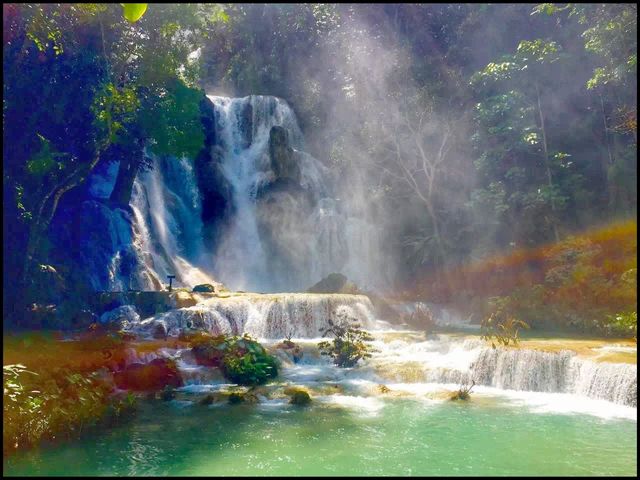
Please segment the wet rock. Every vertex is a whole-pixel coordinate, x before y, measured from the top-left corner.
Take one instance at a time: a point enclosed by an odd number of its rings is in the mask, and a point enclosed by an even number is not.
[[[174,362],[168,359],[162,358],[157,358],[146,364],[138,363],[134,363],[130,365],[123,370],[115,373],[114,378],[117,387],[124,390],[145,391],[156,391],[161,390],[168,386],[176,388],[182,386],[183,382],[179,372]]]
[[[170,385],[166,385],[162,391],[161,395],[161,399],[164,401],[168,401],[172,400],[176,398],[176,392],[174,387]]]
[[[192,291],[195,292],[211,293],[215,293],[216,290],[214,285],[210,284],[199,284],[199,285],[194,286]]]
[[[183,308],[190,307],[196,305],[197,301],[194,297],[190,292],[181,291],[177,291],[172,297],[172,306],[175,308]]]
[[[214,395],[212,394],[207,394],[205,397],[201,398],[198,402],[199,405],[204,405],[204,406],[213,404],[216,399]]]
[[[52,328],[56,326],[56,321],[57,317],[56,313],[56,305],[52,304],[47,305],[34,303],[29,308],[25,316],[25,326],[32,328]]]
[[[271,166],[277,178],[282,179],[287,178],[299,185],[301,176],[300,168],[295,158],[293,150],[289,144],[288,132],[283,126],[273,126],[269,133],[269,152],[271,160]]]
[[[129,327],[133,323],[138,323],[140,320],[140,316],[137,312],[135,307],[131,305],[123,305],[101,315],[99,319],[100,324],[119,330]]]
[[[294,363],[298,363],[303,357],[303,352],[301,347],[290,340],[288,338],[276,346],[276,348],[283,350],[291,359]]]
[[[166,339],[168,335],[167,329],[165,324],[163,323],[165,322],[158,322],[154,325],[152,333],[153,338],[158,339]]]
[[[307,290],[308,293],[332,293],[355,294],[363,294],[354,283],[349,281],[346,276],[339,273],[331,273]]]
[[[290,404],[302,406],[308,405],[311,401],[311,397],[307,391],[301,388],[295,387],[292,387],[285,389],[285,394],[290,395]]]
[[[242,393],[234,392],[229,395],[228,399],[228,403],[233,405],[243,403],[245,400],[244,396]]]
[[[71,326],[74,328],[84,328],[88,327],[92,324],[96,324],[99,318],[96,314],[91,311],[86,309],[82,309],[74,314],[71,321]]]

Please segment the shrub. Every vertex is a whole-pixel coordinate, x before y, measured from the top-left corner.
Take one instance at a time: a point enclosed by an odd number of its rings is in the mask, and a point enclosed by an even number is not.
[[[527,323],[514,317],[512,313],[511,299],[508,297],[495,297],[490,300],[494,311],[481,322],[481,338],[491,342],[493,348],[496,348],[495,342],[502,345],[507,346],[511,343],[517,346],[519,333],[519,328],[530,328]]]
[[[331,318],[328,321],[329,327],[322,332],[323,337],[330,333],[335,337],[332,342],[324,341],[319,343],[318,346],[321,354],[332,357],[335,364],[340,367],[352,367],[356,365],[360,359],[371,357],[371,347],[366,343],[374,339],[367,331],[361,329],[360,325],[355,318],[349,316],[345,310],[335,315],[335,320]]]
[[[472,384],[468,387],[466,383],[460,386],[456,392],[453,392],[448,400],[455,401],[459,400],[466,401],[470,399],[470,393],[472,389],[476,382],[472,380]]]
[[[275,378],[278,373],[278,365],[275,357],[268,354],[264,348],[256,341],[246,334],[242,337],[236,336],[229,338],[225,341],[226,346],[223,359],[222,370],[225,376],[230,380],[241,385],[257,385],[265,383],[271,378]]]
[[[20,364],[3,365],[3,453],[6,455],[20,448],[37,445],[40,441],[74,437],[80,435],[88,427],[96,425],[100,421],[113,421],[131,411],[134,402],[132,397],[118,398],[110,395],[112,387],[95,373],[85,375],[61,368],[47,371],[35,372]]]
[[[608,320],[606,327],[610,335],[633,335],[634,339],[637,339],[637,314],[636,310],[631,312],[624,312],[608,316]]]

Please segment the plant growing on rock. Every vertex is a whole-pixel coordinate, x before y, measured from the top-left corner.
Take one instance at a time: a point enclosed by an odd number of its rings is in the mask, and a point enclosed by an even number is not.
[[[291,340],[292,336],[292,332],[289,332],[285,340],[283,340],[279,345],[278,343],[277,348],[284,350],[291,355],[291,357],[296,364],[301,360],[303,356],[303,352],[301,347]]]
[[[247,334],[241,337],[235,336],[218,335],[213,337],[203,332],[199,332],[182,337],[191,343],[193,352],[197,362],[201,365],[216,367],[221,369],[226,378],[238,384],[251,386],[265,383],[269,379],[278,376],[278,367],[276,359],[271,355],[256,341]]]
[[[448,400],[454,401],[461,400],[466,401],[470,399],[470,393],[472,389],[476,382],[472,379],[470,387],[467,383],[462,384],[457,391],[452,393]]]
[[[278,367],[276,359],[268,353],[257,341],[253,339],[247,334],[242,337],[235,336],[226,340],[227,347],[224,354],[222,366],[222,370],[225,376],[232,381],[241,385],[257,385],[265,383],[270,379],[276,377],[278,373]]]
[[[329,318],[328,323],[328,328],[322,332],[323,337],[329,334],[335,336],[332,342],[324,341],[319,343],[318,346],[321,354],[332,357],[335,364],[340,367],[352,367],[356,365],[360,359],[369,358],[371,357],[372,348],[366,342],[372,341],[373,337],[366,331],[361,329],[361,326],[354,317],[349,316],[347,312],[343,311],[333,315],[337,318]]]

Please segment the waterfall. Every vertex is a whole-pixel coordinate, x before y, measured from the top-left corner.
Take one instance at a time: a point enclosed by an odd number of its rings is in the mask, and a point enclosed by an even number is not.
[[[213,298],[203,301],[192,307],[182,308],[159,314],[131,327],[135,333],[148,336],[153,334],[158,324],[162,324],[170,336],[178,336],[184,329],[198,329],[216,335],[221,333],[239,335],[247,333],[255,337],[266,339],[282,339],[288,336],[299,338],[316,338],[322,336],[322,332],[328,325],[329,318],[342,314],[354,319],[364,328],[371,329],[375,326],[374,308],[368,297],[361,295],[323,294],[244,294],[227,298]]]
[[[345,213],[337,200],[333,197],[328,183],[329,169],[305,150],[304,140],[293,111],[284,100],[275,97],[253,95],[242,98],[208,96],[215,112],[214,137],[222,173],[230,186],[233,214],[220,233],[220,241],[214,253],[216,277],[233,289],[256,291],[302,291],[330,273],[341,272],[363,287],[380,286],[385,272],[381,258],[381,231],[364,217]]]
[[[460,356],[458,364],[454,366],[443,364],[442,360],[424,362],[423,367],[423,381],[437,383],[470,383],[473,379],[477,384],[508,390],[555,393],[571,393],[591,398],[605,400],[629,406],[637,406],[637,366],[631,364],[596,362],[579,357],[573,351],[547,352],[522,348],[515,349],[505,348],[488,348],[480,342],[468,341],[463,344],[463,349],[468,353],[465,359],[457,346],[445,352],[444,357]]]
[[[154,158],[151,170],[139,174],[133,186],[131,205],[134,219],[132,223],[133,237],[132,242],[136,253],[137,265],[128,278],[119,278],[120,282],[144,290],[160,290],[167,281],[167,275],[171,274],[176,276],[175,285],[189,287],[201,283],[214,283],[210,274],[211,262],[203,248],[202,237],[202,222],[200,216],[200,200],[191,163],[189,159],[163,158]]]

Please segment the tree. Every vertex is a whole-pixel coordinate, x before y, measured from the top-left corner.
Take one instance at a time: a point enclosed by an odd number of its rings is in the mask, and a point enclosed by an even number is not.
[[[491,118],[482,110],[491,112],[492,108],[502,109],[506,106],[512,107],[515,100],[521,105],[518,109],[520,119],[533,122],[517,133],[516,142],[528,144],[538,151],[542,158],[546,179],[546,188],[537,188],[541,200],[551,206],[548,218],[555,240],[559,240],[558,225],[559,221],[558,212],[565,200],[554,181],[552,171],[552,155],[556,158],[563,158],[567,155],[561,153],[551,154],[546,117],[542,91],[543,81],[549,75],[548,66],[560,60],[559,46],[555,42],[538,39],[533,41],[523,41],[518,45],[516,53],[505,56],[497,63],[490,63],[481,71],[473,75],[471,82],[481,93],[485,100],[476,106],[482,121]],[[498,127],[490,123],[485,125],[490,136],[501,131],[512,132],[513,128],[509,124]],[[520,175],[523,170],[510,170],[510,175]],[[534,111],[537,117],[534,124],[530,115]],[[501,96],[494,93],[509,91]],[[512,149],[507,147],[506,153]]]
[[[28,289],[34,264],[47,262],[46,235],[62,196],[83,183],[99,162],[113,160],[120,152],[121,165],[116,191],[130,190],[138,168],[145,164],[144,147],[157,154],[194,157],[204,143],[198,104],[204,93],[195,85],[199,75],[198,61],[190,56],[213,25],[225,16],[218,5],[156,5],[140,18],[141,13],[131,16],[117,5],[97,4],[10,5],[6,10],[4,44],[4,81],[3,119],[6,140],[3,146],[5,198],[11,200],[14,221],[4,220],[14,240],[12,247],[24,250],[23,265],[11,269],[14,275],[18,272],[22,290]],[[17,300],[29,302],[29,295],[17,295]]]

